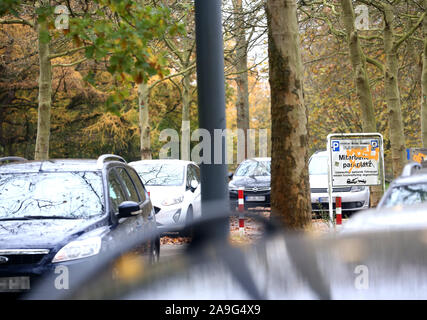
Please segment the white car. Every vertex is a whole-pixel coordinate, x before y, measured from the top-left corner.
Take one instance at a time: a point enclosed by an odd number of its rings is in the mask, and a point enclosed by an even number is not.
[[[138,172],[150,196],[151,201],[154,206],[160,209],[156,215],[156,220],[160,230],[167,228],[168,230],[179,229],[188,224],[193,220],[201,216],[201,200],[200,169],[196,163],[188,161],[171,159],[163,160],[142,160],[128,163]]]
[[[328,179],[328,155],[327,151],[318,151],[311,156],[309,162],[309,177],[311,194],[312,212],[318,212],[330,209],[329,208]],[[370,199],[370,194],[369,187],[361,186],[350,186],[346,187],[334,187],[332,192],[333,204],[333,208],[335,208],[335,197],[341,197],[342,203],[342,212],[351,212],[370,208],[369,207]]]

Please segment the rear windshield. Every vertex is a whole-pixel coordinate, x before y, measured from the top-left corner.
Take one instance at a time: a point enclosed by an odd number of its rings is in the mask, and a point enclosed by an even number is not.
[[[391,189],[389,194],[383,203],[383,207],[390,207],[398,205],[410,205],[415,204],[422,203],[427,201],[427,182],[422,184],[417,184],[400,186],[396,186]]]
[[[39,173],[0,174],[0,219],[18,218],[25,217],[29,218],[37,216],[49,217],[79,218],[86,219],[97,215],[101,215],[104,211],[102,185],[102,179],[100,173],[92,172],[41,172]]]

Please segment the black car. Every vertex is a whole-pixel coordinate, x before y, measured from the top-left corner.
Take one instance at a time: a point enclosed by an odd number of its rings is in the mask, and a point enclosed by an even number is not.
[[[13,162],[0,164],[0,292],[24,292],[33,287],[41,277],[54,273],[58,274],[58,282],[52,283],[52,287],[60,290],[72,285],[73,267],[94,263],[98,253],[111,249],[132,234],[145,232],[157,234],[155,212],[144,186],[135,170],[127,164],[123,158],[112,155],[104,155],[95,160],[62,160],[28,161],[17,159]],[[159,258],[160,238],[157,236],[134,251],[149,263]]]
[[[229,183],[230,203],[231,209],[234,210],[238,207],[238,190],[243,188],[244,204],[245,209],[260,207],[270,207],[270,194],[271,190],[270,186],[271,180],[271,158],[267,157],[263,157],[261,158],[253,158],[242,161],[232,176],[231,174],[231,179]]]

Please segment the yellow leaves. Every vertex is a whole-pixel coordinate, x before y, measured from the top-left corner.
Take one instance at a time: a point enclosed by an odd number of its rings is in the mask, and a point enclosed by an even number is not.
[[[126,40],[127,39],[121,39],[120,41],[120,45],[123,50],[125,50],[127,48],[128,44]]]
[[[164,78],[164,75],[162,71],[162,67],[160,63],[159,64],[159,60],[158,56],[152,54],[148,57],[147,62],[151,68],[155,70],[158,76],[162,79]]]

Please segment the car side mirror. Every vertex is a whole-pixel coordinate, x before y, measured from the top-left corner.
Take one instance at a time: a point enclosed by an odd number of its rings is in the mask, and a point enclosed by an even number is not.
[[[119,219],[124,218],[131,217],[139,214],[141,211],[139,204],[133,201],[125,201],[121,203],[118,208],[119,209],[119,213],[117,214],[117,218]]]
[[[155,214],[157,214],[161,209],[161,208],[154,206],[153,206]]]
[[[234,174],[232,173],[234,172],[228,172],[228,177],[230,181],[232,179]]]
[[[190,184],[191,190],[193,193],[194,191],[198,186],[199,184],[197,180],[192,180]]]

